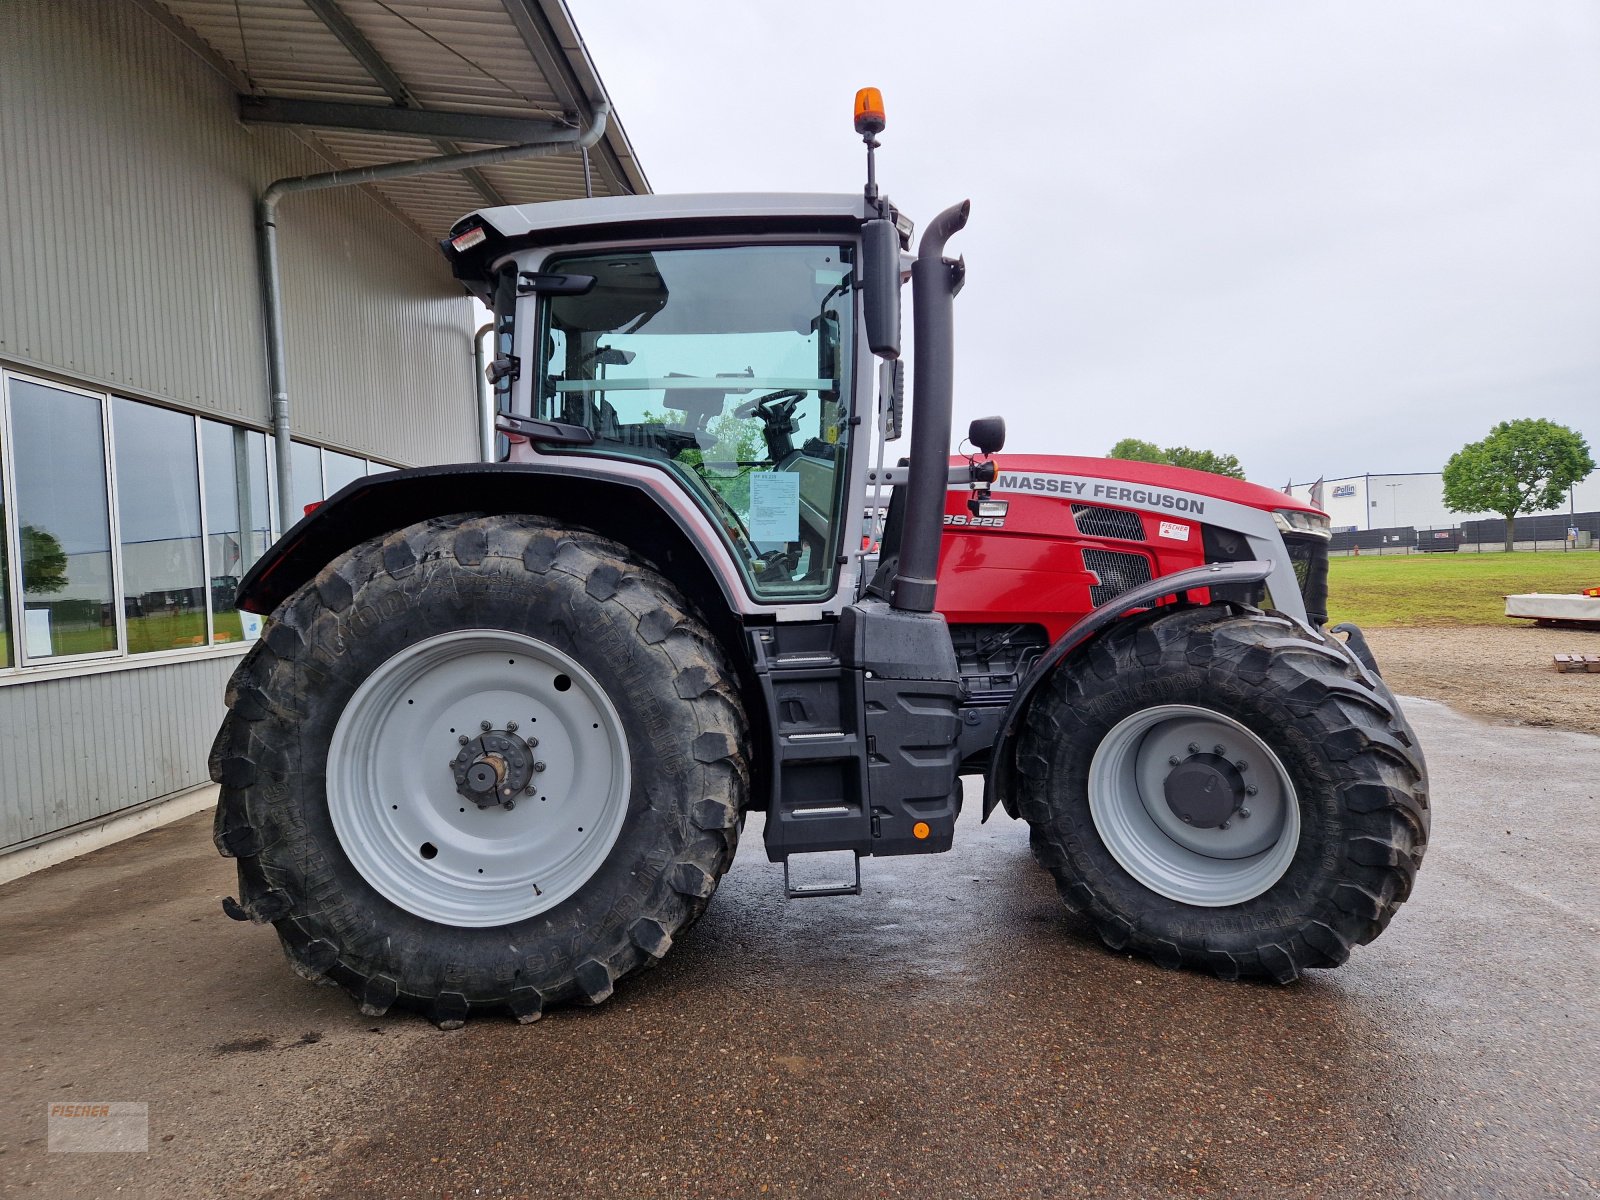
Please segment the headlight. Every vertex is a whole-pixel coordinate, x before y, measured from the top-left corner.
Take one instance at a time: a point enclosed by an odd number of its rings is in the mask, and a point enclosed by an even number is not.
[[[1285,533],[1305,533],[1324,538],[1331,538],[1331,526],[1329,518],[1325,515],[1298,510],[1278,509],[1272,513],[1279,530]]]

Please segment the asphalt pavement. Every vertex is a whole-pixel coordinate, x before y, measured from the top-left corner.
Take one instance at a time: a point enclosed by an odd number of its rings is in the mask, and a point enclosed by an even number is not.
[[[755,820],[708,914],[658,969],[623,985],[604,1007],[556,1012],[530,1027],[488,1018],[445,1033],[408,1014],[362,1018],[340,993],[293,977],[270,931],[226,920],[218,905],[233,879],[198,816],[0,889],[0,1194],[9,1197],[876,1196],[1581,1197],[1600,1191],[1600,737],[1480,724],[1431,702],[1407,701],[1433,770],[1435,835],[1415,893],[1384,936],[1339,968],[1282,988],[1169,972],[1103,949],[1030,859],[1024,826],[1003,819],[980,825],[974,796],[946,856],[863,862],[863,897],[784,902],[779,869],[765,863]],[[47,1153],[47,1103],[143,1100],[150,1112],[148,1153]]]

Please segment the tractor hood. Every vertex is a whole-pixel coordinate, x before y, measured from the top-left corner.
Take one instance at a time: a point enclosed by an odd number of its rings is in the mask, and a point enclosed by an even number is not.
[[[1193,469],[1128,460],[1054,455],[1022,455],[1001,453],[996,459],[1000,475],[1016,472],[1073,475],[1161,487],[1219,499],[1265,511],[1298,511],[1321,514],[1320,510],[1290,495],[1268,487]],[[951,458],[953,464],[962,464],[967,460],[959,456]]]

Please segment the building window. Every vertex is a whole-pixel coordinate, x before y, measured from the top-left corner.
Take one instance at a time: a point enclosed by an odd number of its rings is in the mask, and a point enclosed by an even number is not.
[[[321,469],[321,450],[316,446],[299,442],[291,442],[292,491],[291,496],[295,519],[303,516],[307,507],[325,499]]]
[[[12,667],[14,660],[10,623],[10,562],[9,539],[7,535],[5,474],[4,467],[6,446],[3,434],[4,421],[0,421],[0,669]]]
[[[7,388],[14,514],[8,533],[15,547],[13,578],[20,580],[22,661],[28,662],[114,652],[118,646],[111,535],[105,476],[104,412],[101,397],[12,377]]]
[[[134,654],[203,646],[209,641],[201,526],[198,459],[194,417],[118,397],[111,402],[122,586],[128,652]]]
[[[275,486],[271,437],[258,431],[146,403],[0,372],[0,672],[15,679],[29,667],[167,653],[239,642],[258,635],[262,619],[235,608],[237,586],[274,540]],[[393,467],[298,441],[292,444],[295,502],[301,508],[367,475]]]
[[[332,496],[345,486],[366,475],[368,463],[363,459],[325,449],[322,453],[324,478],[327,496]]]
[[[200,420],[210,597],[213,611],[213,640],[219,644],[242,640],[244,618],[234,605],[237,588],[244,573],[261,557],[271,542],[267,439],[264,434],[205,419]]]

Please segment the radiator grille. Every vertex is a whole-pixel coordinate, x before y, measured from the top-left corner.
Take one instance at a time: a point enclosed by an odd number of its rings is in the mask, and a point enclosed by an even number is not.
[[[1095,549],[1084,549],[1082,553],[1085,567],[1096,574],[1101,582],[1090,589],[1091,602],[1096,608],[1125,592],[1152,579],[1150,562],[1145,556]]]
[[[1090,536],[1115,538],[1137,541],[1145,540],[1143,525],[1138,515],[1133,512],[1083,504],[1073,504],[1072,510],[1075,521],[1080,532]]]

